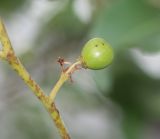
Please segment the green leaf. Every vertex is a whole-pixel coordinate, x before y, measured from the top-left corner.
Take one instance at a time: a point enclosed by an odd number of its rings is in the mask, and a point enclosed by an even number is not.
[[[0,3],[0,10],[1,16],[4,15],[2,16],[7,16],[11,14],[12,14],[18,10],[23,6],[25,5],[26,7],[25,3],[26,5],[26,0],[13,0],[15,1],[9,0],[1,0]]]
[[[44,28],[46,30],[41,32],[43,33],[46,32],[46,34],[56,34],[57,37],[60,33],[61,38],[63,35],[68,38],[72,37],[76,38],[78,35],[78,37],[82,35],[85,30],[84,27],[86,27],[86,25],[82,23],[78,17],[75,13],[73,7],[73,0],[69,0],[64,6],[62,10],[60,11],[59,12],[55,17],[54,14],[52,19],[51,17],[51,20],[46,24]]]
[[[154,37],[156,35],[154,34],[160,35],[160,26],[159,28],[160,22],[160,10],[153,7],[146,1],[142,0],[119,0],[119,1],[112,4],[110,8],[106,9],[104,9],[98,18],[93,26],[93,28],[90,33],[90,36],[96,36],[105,38],[108,41],[117,49],[117,48],[122,47],[134,46],[140,43],[142,44],[142,40],[143,41],[150,39],[150,37]],[[154,43],[150,49],[160,49],[160,47],[154,47]],[[147,45],[142,45],[140,46],[144,48],[142,49],[148,49]],[[158,44],[159,46],[159,42],[158,40]],[[152,42],[150,41],[151,44],[154,40]]]
[[[148,37],[148,39],[143,40],[138,44],[143,50],[151,52],[157,52],[157,50],[160,50],[160,34],[154,34],[156,35],[152,35]],[[146,49],[143,49],[144,48]]]
[[[155,79],[148,76],[136,65],[129,52],[130,51],[126,51],[125,53],[121,52],[118,54],[113,65],[113,69],[112,73],[113,79],[112,89],[110,93],[110,96],[112,100],[121,106],[125,113],[133,113],[137,115],[139,117],[146,118],[155,117],[159,117],[160,113],[160,109],[158,101],[160,100],[159,89],[160,91],[160,79]],[[108,95],[108,93],[105,94]]]

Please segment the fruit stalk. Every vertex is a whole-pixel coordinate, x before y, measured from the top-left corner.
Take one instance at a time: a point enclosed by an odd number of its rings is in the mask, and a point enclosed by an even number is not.
[[[79,69],[82,65],[82,64],[81,60],[78,60],[78,61],[74,63],[70,66],[64,71],[62,71],[61,75],[58,81],[52,90],[49,96],[50,100],[53,101],[54,101],[55,98],[57,93],[61,87],[64,83],[66,81],[71,78],[71,74],[75,71]]]

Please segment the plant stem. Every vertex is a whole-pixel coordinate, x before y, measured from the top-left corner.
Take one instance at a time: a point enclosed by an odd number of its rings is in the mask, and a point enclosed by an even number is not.
[[[59,132],[62,139],[70,139],[70,137],[61,117],[58,110],[55,105],[54,102],[51,102],[49,97],[45,95],[44,91],[43,91],[37,83],[32,79],[30,75],[21,63],[17,56],[15,54],[13,49],[11,45],[11,43],[6,31],[3,23],[1,19],[0,20],[0,41],[2,44],[2,50],[0,50],[0,58],[4,59],[4,60],[8,61],[11,66],[19,75],[30,88],[34,93],[37,97],[42,103],[48,111],[52,118],[55,123],[56,126]]]
[[[11,50],[13,51],[10,40],[7,33],[4,25],[0,17],[0,39],[2,46],[2,50],[5,55],[7,55],[7,52]]]
[[[76,62],[71,65],[66,71],[62,72],[62,73],[58,81],[52,90],[49,96],[50,100],[53,101],[54,101],[54,100],[56,96],[56,95],[61,87],[64,83],[66,81],[70,78],[72,73],[76,70],[77,70],[77,66],[81,65],[81,61],[80,60]]]
[[[55,98],[57,93],[61,87],[68,78],[66,77],[64,73],[62,73],[58,81],[52,90],[49,96],[51,101],[53,101]]]

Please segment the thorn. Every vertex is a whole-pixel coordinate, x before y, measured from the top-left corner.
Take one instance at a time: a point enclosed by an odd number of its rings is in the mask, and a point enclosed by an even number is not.
[[[72,63],[64,60],[64,58],[58,57],[58,60],[57,61],[60,65],[63,72],[64,72],[69,68],[64,68],[64,65],[71,65]]]
[[[65,71],[64,66],[64,59],[60,57],[59,56],[57,61],[60,65],[62,72],[64,72]]]
[[[64,58],[58,57],[57,63],[58,62],[62,67],[64,64]]]
[[[75,82],[73,80],[71,75],[70,73],[69,78],[70,82],[73,83]]]

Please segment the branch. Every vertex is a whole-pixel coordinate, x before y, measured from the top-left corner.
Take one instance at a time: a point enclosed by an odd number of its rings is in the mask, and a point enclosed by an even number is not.
[[[56,125],[56,126],[59,131],[60,135],[62,139],[70,139],[70,137],[67,130],[64,125],[63,120],[62,120],[58,110],[55,105],[53,101],[50,101],[50,98],[47,96],[46,96],[44,92],[36,82],[32,79],[30,75],[21,63],[21,62],[17,56],[16,56],[11,44],[10,40],[8,36],[4,25],[1,19],[0,20],[0,41],[2,45],[2,49],[0,52],[0,58],[6,60],[10,65],[19,75],[30,88],[45,107],[51,116]]]
[[[0,51],[0,59],[4,59],[5,55],[4,57],[4,52],[2,51]]]

